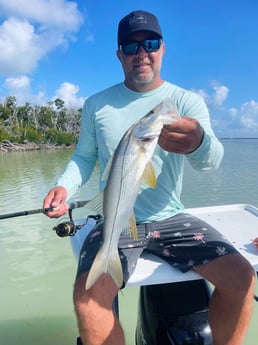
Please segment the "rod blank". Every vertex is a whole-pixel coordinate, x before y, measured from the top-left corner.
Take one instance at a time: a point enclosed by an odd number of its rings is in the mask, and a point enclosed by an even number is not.
[[[48,207],[50,208],[45,208],[30,210],[17,212],[6,214],[0,215],[0,220],[5,219],[23,216],[31,215],[35,214],[44,213],[51,211],[55,210],[54,209],[53,207]],[[78,208],[85,206],[88,202],[89,201],[79,201],[69,204],[69,209],[73,209]]]
[[[3,219],[18,217],[23,216],[35,214],[42,213],[44,213],[52,210],[53,208],[49,207],[51,208],[46,208],[30,210],[17,212],[6,214],[0,215],[0,220]]]

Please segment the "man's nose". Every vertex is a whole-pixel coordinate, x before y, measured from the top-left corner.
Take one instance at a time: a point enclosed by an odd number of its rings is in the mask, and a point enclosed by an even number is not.
[[[146,51],[145,50],[142,45],[139,45],[139,49],[138,50],[137,55],[142,56],[143,56],[143,57],[147,55]]]

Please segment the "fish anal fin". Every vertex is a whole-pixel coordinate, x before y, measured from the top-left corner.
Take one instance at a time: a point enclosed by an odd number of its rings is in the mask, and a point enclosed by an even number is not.
[[[134,215],[131,215],[130,219],[129,217],[129,221],[126,225],[121,232],[122,235],[131,235],[136,241],[138,238],[138,229],[137,231],[136,221]]]
[[[155,171],[153,166],[151,162],[148,162],[148,164],[146,166],[142,176],[142,182],[146,184],[147,185],[152,188],[156,188],[157,183]]]

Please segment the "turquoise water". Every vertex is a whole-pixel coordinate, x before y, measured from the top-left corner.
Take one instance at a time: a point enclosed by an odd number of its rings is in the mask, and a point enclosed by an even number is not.
[[[51,229],[59,222],[39,214],[4,220],[0,220],[0,270],[1,274],[0,301],[0,345],[74,345],[77,334],[76,323],[73,310],[72,299],[72,289],[76,266],[70,247],[69,239],[59,239]],[[258,161],[258,140],[224,140],[225,157],[220,170],[210,173],[199,173],[194,171],[186,164],[185,183],[183,193],[183,201],[187,207],[192,207],[231,203],[247,203],[258,206],[258,185],[257,181]],[[72,151],[42,151],[38,152],[0,154],[0,214],[32,209],[41,207],[43,198],[63,169]],[[133,336],[137,306],[137,288],[127,288],[120,297],[120,315],[126,331],[127,345],[133,345]],[[245,345],[256,345],[258,337],[258,304],[256,303],[251,324]],[[89,198],[96,192],[97,177],[96,174],[85,189],[75,198],[81,200]],[[85,210],[79,209],[74,212],[75,217],[80,217],[84,215]]]

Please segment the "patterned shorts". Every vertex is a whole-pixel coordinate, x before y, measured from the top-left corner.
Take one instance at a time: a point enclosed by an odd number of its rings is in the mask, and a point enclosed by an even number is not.
[[[137,226],[138,232],[138,239],[134,240],[130,235],[121,235],[118,248],[123,268],[124,280],[125,285],[134,270],[138,259],[144,250],[160,257],[176,268],[183,272],[187,272],[196,266],[201,265],[221,256],[237,252],[233,245],[220,233],[215,229],[205,222],[194,216],[182,213],[163,221],[141,224]],[[84,242],[81,252],[78,267],[77,276],[84,272],[88,272],[99,249],[103,240],[103,221],[99,221]]]

